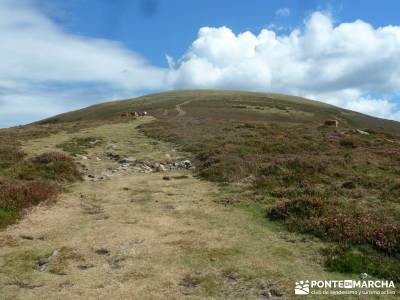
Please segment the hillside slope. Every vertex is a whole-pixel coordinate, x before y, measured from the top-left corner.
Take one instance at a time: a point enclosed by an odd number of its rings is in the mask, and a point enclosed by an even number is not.
[[[53,117],[31,125],[0,130],[0,277],[0,288],[9,299],[61,298],[66,299],[88,298],[189,299],[235,299],[292,298],[294,281],[312,279],[356,279],[360,273],[368,273],[368,279],[382,278],[400,282],[400,123],[371,117],[310,100],[282,95],[227,91],[202,90],[161,93],[130,100],[110,102]],[[339,127],[322,125],[327,118],[338,118]],[[146,110],[151,116],[134,117],[128,113]],[[388,299],[375,294],[376,299]]]
[[[190,116],[206,118],[211,117],[223,119],[234,119],[271,120],[289,122],[312,123],[320,123],[329,118],[336,118],[345,125],[366,128],[400,134],[400,123],[372,117],[319,102],[299,97],[285,95],[236,91],[210,90],[183,90],[149,95],[133,99],[109,102],[92,106],[79,110],[59,115],[39,122],[41,124],[91,120],[111,120],[118,119],[121,113],[142,110],[148,111],[150,115],[161,118],[166,117],[181,116],[177,108],[183,104],[185,108],[185,112]]]

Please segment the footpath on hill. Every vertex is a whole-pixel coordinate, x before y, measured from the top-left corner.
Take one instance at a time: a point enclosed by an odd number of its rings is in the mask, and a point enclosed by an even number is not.
[[[319,244],[290,233],[282,233],[268,223],[263,216],[248,208],[224,206],[219,200],[224,195],[217,185],[196,178],[189,166],[181,162],[189,157],[168,144],[148,139],[137,130],[137,126],[153,119],[143,118],[132,122],[103,126],[84,130],[78,134],[63,133],[31,141],[23,149],[31,155],[55,149],[57,145],[76,136],[97,137],[104,141],[84,155],[79,156],[77,160],[85,174],[85,180],[68,187],[55,204],[36,207],[23,220],[0,233],[0,299],[255,299],[292,298],[295,280],[304,278],[331,279],[343,278],[343,275],[326,273],[320,263]]]

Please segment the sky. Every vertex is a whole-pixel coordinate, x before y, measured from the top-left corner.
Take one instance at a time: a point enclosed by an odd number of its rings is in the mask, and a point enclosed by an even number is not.
[[[134,97],[149,93],[174,89],[211,88],[276,92],[303,96],[374,116],[400,121],[400,32],[400,1],[318,0],[294,0],[290,1],[258,0],[66,0],[0,0],[0,128],[29,123],[47,117],[100,102]]]

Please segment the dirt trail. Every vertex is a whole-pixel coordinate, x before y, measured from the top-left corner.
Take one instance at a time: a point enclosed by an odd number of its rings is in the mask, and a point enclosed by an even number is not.
[[[186,112],[180,107],[187,104],[191,102],[192,101],[186,101],[184,102],[176,105],[176,109],[178,112],[178,116],[181,117],[186,115]]]
[[[37,207],[22,221],[0,233],[0,281],[1,299],[244,299],[266,299],[271,296],[290,298],[294,281],[305,276],[316,278],[338,278],[338,275],[327,274],[316,260],[319,247],[311,242],[306,244],[302,239],[288,233],[280,235],[266,225],[263,216],[258,217],[249,210],[224,206],[218,202],[221,197],[221,191],[216,185],[194,178],[188,170],[170,171],[158,173],[126,173],[98,182],[83,181],[70,186],[54,205]],[[85,135],[103,135],[119,147],[117,151],[141,158],[158,160],[181,155],[170,145],[149,140],[134,129],[142,120],[135,123],[119,124],[84,131]],[[45,145],[49,149],[70,136],[63,134],[34,141],[25,147],[26,152],[36,152]],[[110,161],[90,159],[84,163],[98,170],[110,167]],[[98,157],[106,150],[104,145],[93,149],[88,157]],[[167,174],[171,180],[163,179]]]

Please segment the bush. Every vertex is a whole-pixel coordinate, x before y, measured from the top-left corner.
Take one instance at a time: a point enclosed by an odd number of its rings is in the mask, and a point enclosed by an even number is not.
[[[339,202],[329,202],[321,198],[309,197],[297,198],[299,199],[278,201],[272,208],[267,211],[267,217],[272,220],[283,220],[289,229],[299,232],[307,232],[326,240],[338,242],[344,245],[370,245],[374,247],[378,250],[391,256],[400,256],[400,225],[399,218],[395,216],[388,210],[376,208],[364,211],[355,209],[351,205],[345,206]]]
[[[42,154],[31,159],[18,164],[11,168],[8,172],[11,177],[22,180],[32,180],[41,179],[60,182],[72,182],[80,179],[81,176],[73,160],[65,154],[56,152],[51,152]]]
[[[0,169],[4,169],[9,167],[18,162],[22,161],[25,155],[23,152],[21,152],[18,148],[14,146],[0,145]]]
[[[45,201],[54,200],[60,190],[56,187],[46,182],[40,181],[25,181],[1,179],[0,182],[0,227],[6,226],[15,222],[22,215],[24,210]]]
[[[58,194],[58,189],[53,185],[46,182],[40,181],[30,181],[8,180],[2,180],[0,184],[0,207],[12,209],[19,210],[33,206],[39,204],[40,202],[52,199]]]
[[[325,249],[324,254],[326,258],[325,266],[331,271],[345,273],[356,273],[354,274],[366,273],[370,275],[388,279],[396,282],[400,282],[400,265],[397,260],[391,257],[385,256],[370,249],[366,248],[362,249],[346,248],[336,248]]]
[[[340,145],[347,148],[356,148],[358,145],[358,140],[352,137],[345,137],[341,139],[340,140]]]
[[[309,218],[313,216],[319,216],[321,215],[325,205],[325,200],[321,198],[313,198],[304,197],[293,200],[283,200],[276,203],[275,207],[268,211],[267,215],[271,220],[284,219],[288,218],[293,217]]]
[[[32,158],[32,162],[41,164],[45,164],[61,162],[71,162],[72,160],[71,158],[63,153],[59,152],[47,152],[49,153],[44,153]]]

